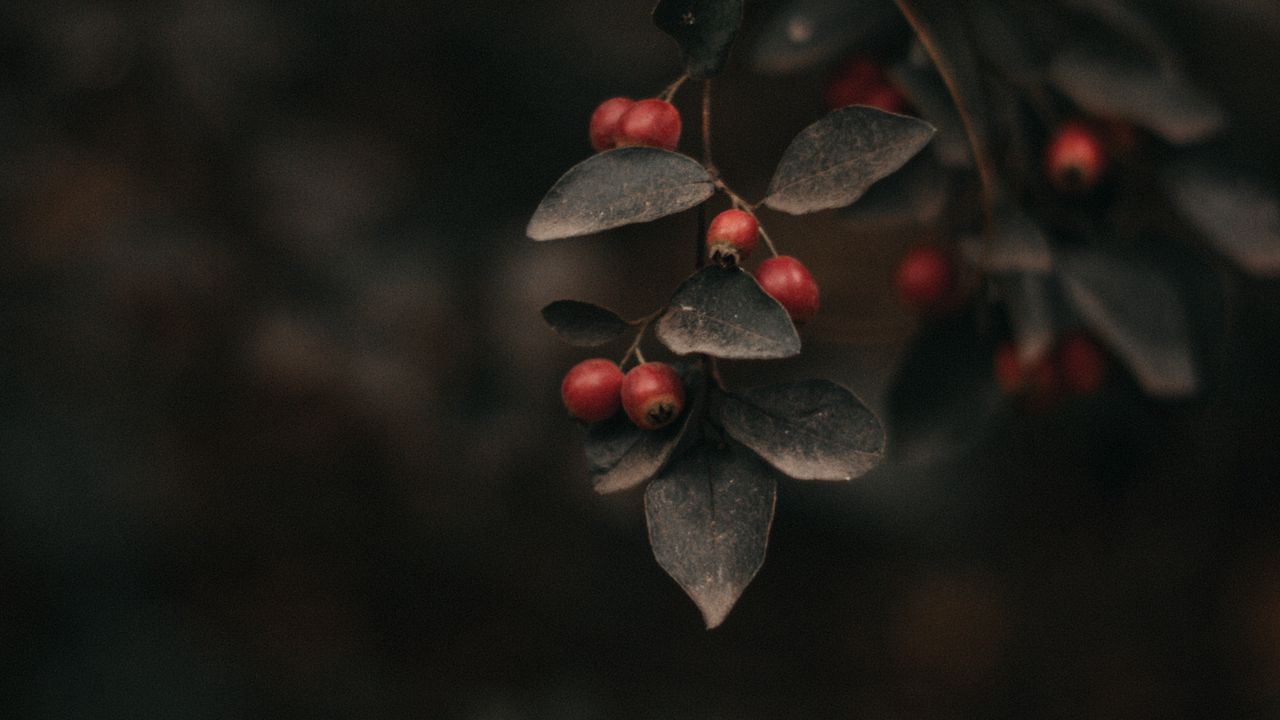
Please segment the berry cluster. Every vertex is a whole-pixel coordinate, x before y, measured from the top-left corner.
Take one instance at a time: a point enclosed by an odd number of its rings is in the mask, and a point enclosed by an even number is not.
[[[1105,384],[1108,373],[1108,360],[1096,342],[1084,332],[1076,331],[1065,335],[1049,352],[1032,359],[1021,358],[1014,342],[1003,342],[997,349],[994,359],[994,372],[997,383],[1005,394],[1025,401],[1028,407],[1037,410],[1048,410],[1068,395],[1089,396],[1096,394]]]
[[[621,408],[635,425],[645,430],[655,430],[670,424],[682,413],[685,401],[684,388],[678,373],[672,366],[662,362],[641,362],[624,374],[616,363],[602,358],[591,358],[576,364],[564,377],[561,387],[561,397],[570,414],[584,422],[601,422],[612,418]]]

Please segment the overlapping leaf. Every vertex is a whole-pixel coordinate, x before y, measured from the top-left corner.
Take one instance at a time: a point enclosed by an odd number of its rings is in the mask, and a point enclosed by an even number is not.
[[[693,79],[706,79],[718,74],[723,69],[742,20],[743,0],[661,0],[654,9],[653,18],[655,25],[676,40],[683,53],[687,72]]]
[[[1201,158],[1188,158],[1171,164],[1163,170],[1163,180],[1178,208],[1217,249],[1248,272],[1259,276],[1272,277],[1280,274],[1280,200],[1274,190],[1247,172],[1228,168]]]
[[[1183,304],[1171,283],[1153,268],[1139,267],[1096,253],[1077,252],[1063,255],[1060,262],[1063,286],[1069,301],[1093,332],[1106,343],[1129,368],[1143,388],[1151,395],[1173,397],[1190,395],[1197,390],[1197,375],[1191,352],[1189,335]]]
[[[1009,279],[1006,285],[1006,304],[1010,323],[1012,327],[1019,361],[1028,368],[1047,355],[1055,340],[1054,316],[1048,276],[1025,273]]]
[[[769,359],[790,357],[800,352],[800,341],[794,325],[780,304],[761,289],[753,277],[738,267],[708,266],[688,278],[676,292],[663,316],[656,325],[656,337],[677,354],[703,353],[716,357],[734,359]]]
[[[611,310],[591,303],[572,300],[559,300],[551,303],[542,309],[542,317],[554,331],[569,344],[580,347],[593,347],[605,344],[619,337],[630,328],[630,324]]]
[[[888,71],[889,79],[903,94],[922,117],[937,127],[939,132],[932,142],[932,149],[944,166],[951,168],[969,168],[973,163],[971,150],[963,121],[940,76],[931,67],[922,67],[904,61],[893,66]]]
[[[708,630],[721,624],[763,563],[774,512],[777,487],[775,472],[751,453],[731,446],[721,449],[703,444],[679,458],[648,486],[644,497],[651,546],[658,563],[690,596],[701,611]]]
[[[798,134],[784,153],[769,185],[764,203],[770,207],[795,214],[842,207],[854,203],[874,183],[901,168],[927,144],[936,131],[932,126],[919,119],[888,113],[870,107],[852,106],[833,111]]]
[[[705,167],[685,155],[651,147],[624,147],[596,154],[571,168],[554,185],[540,203],[528,225],[527,235],[534,240],[550,240],[589,234],[629,224],[654,220],[692,207],[706,200],[714,191],[712,180]]]
[[[1150,129],[1173,144],[1188,144],[1204,140],[1220,132],[1227,122],[1223,110],[1211,97],[1196,87],[1177,69],[1151,61],[1133,53],[1089,45],[1078,45],[1062,50],[1050,64],[1050,78],[1060,90],[1087,112],[1103,117],[1126,120]]]
[[[802,480],[850,480],[866,473],[878,464],[884,453],[884,431],[878,418],[850,391],[827,380],[810,380],[755,388],[726,396],[721,409],[721,421],[726,432],[788,476]]]
[[[855,204],[841,210],[841,217],[854,222],[873,224],[878,223],[911,222],[923,225],[930,223],[942,213],[949,198],[949,178],[932,153],[921,153],[911,160],[898,172],[871,186]]]

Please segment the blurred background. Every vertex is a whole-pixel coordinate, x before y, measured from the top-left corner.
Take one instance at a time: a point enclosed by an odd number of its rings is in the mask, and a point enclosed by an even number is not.
[[[1103,394],[1039,416],[1004,410],[942,454],[900,455],[856,484],[784,484],[766,564],[722,629],[706,633],[694,606],[656,564],[648,547],[640,492],[599,498],[589,487],[579,428],[567,419],[557,396],[561,374],[585,354],[559,344],[537,315],[554,298],[591,299],[633,318],[660,306],[691,267],[691,214],[589,238],[534,244],[522,231],[539,198],[563,171],[588,154],[587,117],[604,97],[654,95],[679,74],[678,52],[649,22],[650,1],[528,3],[10,0],[0,7],[0,669],[0,716],[19,718],[914,718],[1280,717],[1280,297],[1276,283],[1214,275],[1234,308],[1225,341],[1201,347],[1206,389],[1195,401],[1153,402],[1123,376]],[[731,382],[818,376],[842,381],[878,409],[919,322],[894,302],[893,271],[906,249],[936,228],[858,228],[829,215],[765,218],[775,239],[811,266],[823,288],[824,314],[803,332],[807,351],[796,361],[730,369]],[[1220,2],[1144,3],[1183,47],[1192,76],[1218,94],[1261,168],[1280,168],[1277,23],[1267,4]],[[755,75],[739,51],[715,92],[716,161],[738,191],[758,199],[787,141],[823,112],[824,72],[781,78]],[[778,3],[750,2],[742,48]]]

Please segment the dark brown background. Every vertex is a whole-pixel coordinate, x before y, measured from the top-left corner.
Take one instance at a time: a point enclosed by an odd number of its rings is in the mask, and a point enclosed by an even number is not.
[[[556,393],[560,374],[582,355],[557,344],[536,313],[550,299],[581,296],[638,316],[661,303],[691,264],[688,216],[592,238],[537,245],[523,238],[524,221],[557,175],[587,154],[586,117],[604,96],[654,94],[678,73],[674,47],[648,23],[649,2],[115,2],[6,2],[0,10],[0,708],[6,717],[359,718],[1078,718],[1264,717],[1280,714],[1279,315],[1275,283],[1237,279],[1231,344],[1201,348],[1209,392],[1195,402],[1151,403],[1121,378],[1105,397],[1038,418],[1005,413],[965,451],[941,461],[907,457],[852,485],[784,485],[767,563],[721,630],[705,633],[693,606],[651,559],[638,495],[595,497]],[[823,218],[768,217],[773,236],[812,265],[824,289],[824,315],[806,330],[803,360],[737,371],[736,378],[826,376],[847,383],[877,407],[916,322],[893,302],[892,268],[927,227],[878,234]],[[1151,3],[1160,22],[1185,45],[1192,74],[1221,95],[1258,164],[1275,175],[1280,22],[1267,2]],[[820,113],[824,71],[786,79],[755,77],[738,57],[716,91],[717,161],[738,188],[757,198],[786,141]],[[748,3],[749,34],[774,3]]]

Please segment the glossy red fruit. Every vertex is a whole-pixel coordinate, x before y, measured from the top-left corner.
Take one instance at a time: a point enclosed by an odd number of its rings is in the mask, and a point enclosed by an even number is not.
[[[1089,395],[1097,392],[1105,382],[1107,367],[1105,356],[1093,339],[1083,333],[1075,333],[1065,338],[1059,347],[1058,362],[1061,368],[1064,383],[1067,389],[1075,393]]]
[[[756,246],[759,233],[759,226],[755,217],[749,213],[734,208],[720,213],[711,221],[707,234],[708,256],[713,260],[739,263],[747,259]]]
[[[648,362],[636,366],[627,373],[621,384],[621,404],[631,421],[642,429],[653,430],[666,426],[678,418],[684,407],[685,395],[683,385],[678,374],[672,366],[661,362]]]
[[[681,118],[679,112],[671,103],[656,99],[645,99],[636,102],[619,117],[615,140],[617,146],[641,145],[673,150],[677,147],[681,132]]]
[[[619,118],[636,103],[632,99],[625,97],[616,97],[607,100],[600,104],[593,113],[590,120],[589,133],[591,145],[597,152],[610,149],[616,146],[615,137],[618,131]]]
[[[784,307],[795,324],[802,324],[812,319],[819,309],[819,290],[816,282],[806,267],[796,258],[789,256],[777,256],[762,262],[754,273],[755,278],[764,290]]]
[[[1108,160],[1102,141],[1096,132],[1087,124],[1079,121],[1063,123],[1053,134],[1045,151],[1045,164],[1048,180],[1055,188],[1064,193],[1075,194],[1086,192],[1096,187],[1106,172]]]
[[[618,365],[608,359],[595,358],[582,361],[573,367],[564,377],[561,387],[562,400],[571,415],[587,422],[598,422],[609,418],[616,414],[621,404],[621,388],[625,378]]]
[[[958,279],[955,264],[950,254],[940,247],[930,244],[924,244],[911,249],[901,261],[896,277],[896,288],[903,303],[919,311],[934,312],[946,309],[953,304]]]
[[[825,99],[828,107],[834,109],[857,104],[864,104],[865,100],[875,89],[887,84],[886,80],[879,64],[868,56],[859,56],[851,59],[840,68],[826,88]]]

